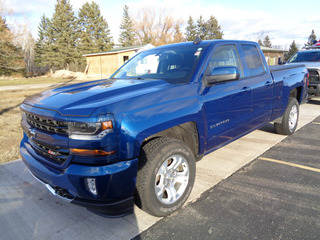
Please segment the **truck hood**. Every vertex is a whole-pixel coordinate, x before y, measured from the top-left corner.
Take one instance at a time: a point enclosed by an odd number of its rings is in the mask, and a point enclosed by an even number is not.
[[[91,82],[87,82],[58,88],[42,92],[29,97],[25,99],[24,104],[51,110],[56,111],[65,116],[90,116],[95,109],[101,107],[118,102],[139,96],[159,91],[170,87],[172,84],[162,80],[111,80],[102,80]]]
[[[286,63],[289,64],[302,64],[306,66],[308,68],[320,68],[320,62],[299,62],[295,63]]]

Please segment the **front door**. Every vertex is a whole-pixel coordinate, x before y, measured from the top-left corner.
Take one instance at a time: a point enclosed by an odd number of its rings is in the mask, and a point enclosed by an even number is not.
[[[207,123],[207,152],[224,143],[250,130],[250,122],[252,118],[252,104],[253,92],[251,88],[250,79],[243,78],[242,69],[237,49],[235,45],[223,45],[216,48],[211,57],[208,66],[204,75],[210,75],[216,68],[223,69],[223,67],[236,67],[240,76],[239,80],[218,82],[204,88],[202,94],[204,101],[204,111],[206,115]]]

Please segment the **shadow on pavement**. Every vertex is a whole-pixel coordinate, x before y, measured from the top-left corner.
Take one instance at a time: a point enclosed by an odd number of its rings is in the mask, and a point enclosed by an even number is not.
[[[320,105],[320,100],[314,99],[310,99],[308,102],[309,104]]]
[[[87,209],[70,204],[54,197],[39,183],[32,177],[21,160],[16,161],[0,165],[0,225],[1,239],[11,240],[22,239],[66,239],[70,240],[75,239],[129,239],[139,234],[139,230],[135,214],[132,214],[124,218],[108,218],[89,212]]]
[[[276,133],[274,129],[274,124],[272,123],[267,123],[267,124],[260,128],[259,130],[266,132],[272,133]]]

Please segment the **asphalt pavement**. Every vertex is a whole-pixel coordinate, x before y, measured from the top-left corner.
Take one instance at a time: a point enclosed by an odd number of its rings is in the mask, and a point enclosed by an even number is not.
[[[188,205],[184,208],[171,216],[163,219],[139,235],[134,239],[270,239],[320,239],[320,116],[299,130],[293,135],[288,137],[244,167],[206,192],[195,202]]]
[[[84,208],[69,204],[51,195],[44,186],[34,180],[21,160],[11,162],[0,165],[0,239],[8,240],[31,239],[66,239],[70,240],[93,239],[130,239],[134,237],[144,239],[252,239],[256,238],[261,239],[319,239],[319,208],[317,204],[320,199],[319,191],[320,173],[314,170],[320,168],[318,164],[320,144],[317,138],[320,134],[319,118],[313,120],[320,115],[320,97],[300,107],[299,131],[290,137],[275,134],[271,123],[253,132],[209,154],[196,163],[197,170],[194,188],[188,201],[184,208],[171,216],[162,219],[151,216],[135,207],[134,213],[122,218],[110,219],[91,213]],[[306,135],[301,134],[306,129],[312,132]],[[274,152],[272,151],[280,146],[281,150]],[[306,128],[300,128],[311,122]],[[296,143],[303,140],[304,144]],[[286,166],[283,162],[292,164]],[[303,166],[311,169],[304,169]]]

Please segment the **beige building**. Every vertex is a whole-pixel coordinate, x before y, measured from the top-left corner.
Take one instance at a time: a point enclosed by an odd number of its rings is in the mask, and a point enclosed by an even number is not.
[[[277,49],[266,47],[261,46],[261,50],[262,50],[264,54],[268,65],[278,65],[278,61],[280,57],[281,58],[283,62],[284,58],[284,53],[287,51],[283,50]]]
[[[100,78],[105,78],[109,77],[118,69],[128,60],[140,52],[154,47],[151,43],[146,45],[142,45],[125,47],[115,48],[111,50],[105,52],[82,55],[86,57],[87,65],[85,72],[91,75],[95,75]],[[278,65],[278,59],[282,58],[283,60],[285,51],[283,50],[276,49],[265,47],[261,47],[266,59],[268,65]]]
[[[110,76],[127,61],[139,52],[155,47],[151,44],[146,45],[132,46],[127,47],[115,48],[111,50],[105,52],[88,54],[84,55],[87,61],[87,66],[85,72],[91,75],[96,75],[102,78],[105,78]]]

